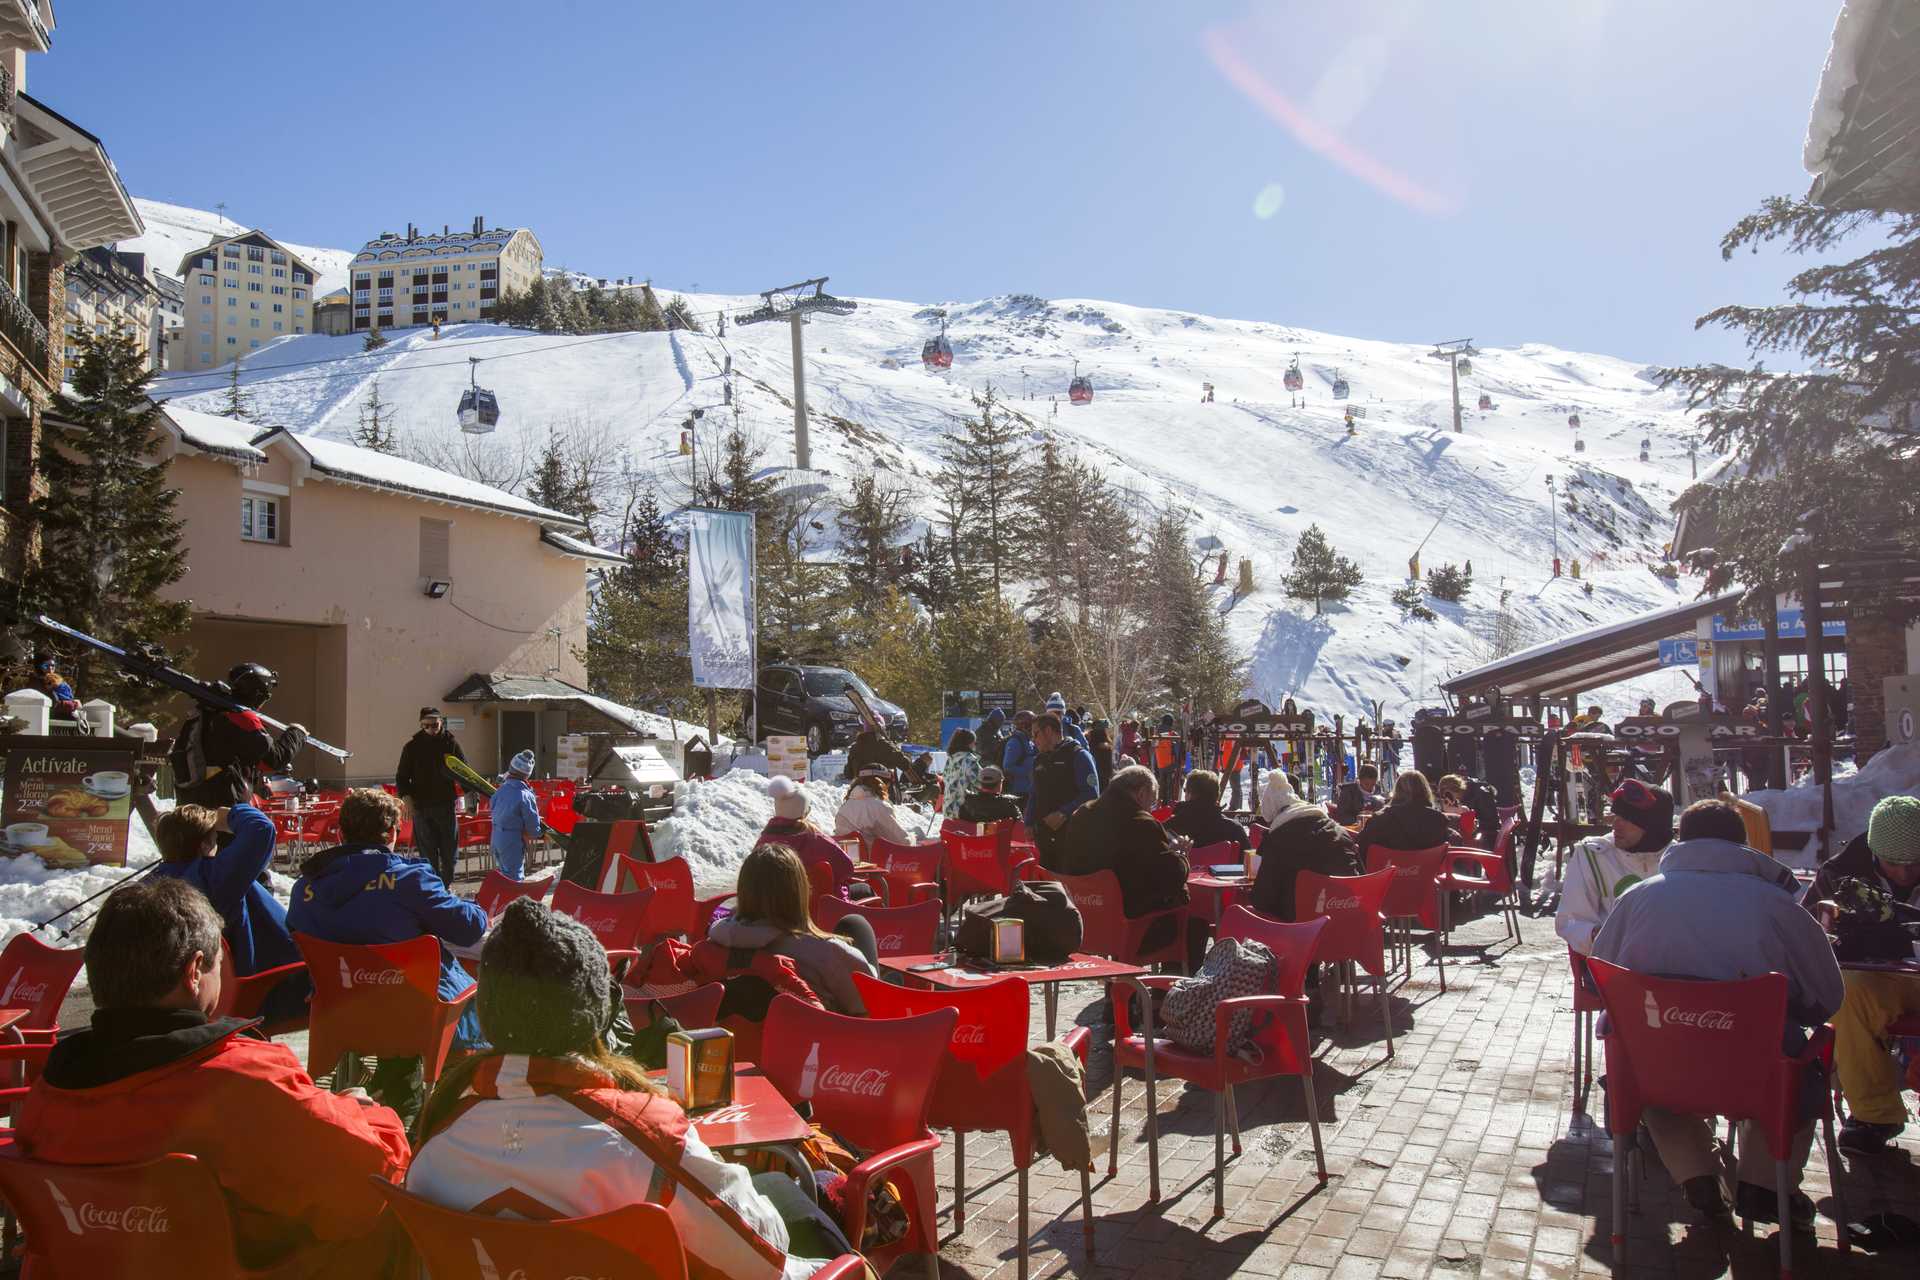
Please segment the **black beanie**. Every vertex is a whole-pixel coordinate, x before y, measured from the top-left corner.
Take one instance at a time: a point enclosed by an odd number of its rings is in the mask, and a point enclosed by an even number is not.
[[[1644,836],[1626,852],[1654,852],[1664,848],[1673,841],[1674,799],[1666,790],[1648,785],[1637,779],[1627,779],[1609,796],[1614,812],[1642,829]]]
[[[587,927],[527,897],[510,902],[482,945],[476,1005],[484,1034],[494,1047],[505,1052],[559,1058],[585,1049],[605,1033],[611,1010],[612,980],[605,951]]]

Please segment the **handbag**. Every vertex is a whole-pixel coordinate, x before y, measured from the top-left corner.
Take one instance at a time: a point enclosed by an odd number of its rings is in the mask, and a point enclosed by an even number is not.
[[[1262,943],[1229,938],[1216,942],[1195,975],[1178,980],[1169,989],[1158,1018],[1167,1035],[1185,1049],[1196,1052],[1214,1051],[1216,1011],[1220,1001],[1270,993],[1277,978],[1277,963],[1270,949]],[[1229,1021],[1225,1052],[1241,1056],[1254,1048],[1255,1024],[1253,1013],[1239,1010]]]

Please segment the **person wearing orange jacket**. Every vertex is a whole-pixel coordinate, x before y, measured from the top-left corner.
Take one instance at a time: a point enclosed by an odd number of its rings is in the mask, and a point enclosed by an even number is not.
[[[410,1162],[407,1135],[399,1116],[357,1091],[336,1095],[317,1088],[288,1047],[241,1036],[251,1020],[213,1017],[222,993],[222,920],[199,890],[183,880],[154,878],[115,891],[97,917],[86,946],[86,968],[96,1007],[90,1028],[62,1038],[22,1104],[14,1135],[26,1156],[55,1164],[95,1165],[141,1162],[169,1153],[189,1153],[207,1165],[228,1199],[240,1262],[248,1268],[275,1267],[314,1277],[364,1277],[384,1275],[401,1243],[368,1176],[397,1182]]]

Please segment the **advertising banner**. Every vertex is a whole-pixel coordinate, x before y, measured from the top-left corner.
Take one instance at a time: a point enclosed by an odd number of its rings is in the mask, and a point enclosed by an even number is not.
[[[4,802],[0,809],[5,854],[36,854],[49,868],[126,864],[135,772],[133,745],[120,746],[111,741],[41,737],[12,738],[5,749]]]
[[[752,513],[695,510],[688,513],[689,647],[694,685],[705,689],[751,689],[754,685],[755,622],[754,533]]]

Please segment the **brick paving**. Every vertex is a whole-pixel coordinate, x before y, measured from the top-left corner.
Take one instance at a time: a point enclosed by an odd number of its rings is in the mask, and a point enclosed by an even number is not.
[[[1351,1031],[1323,1033],[1316,1046],[1316,1086],[1330,1181],[1317,1184],[1299,1079],[1276,1079],[1238,1090],[1244,1154],[1228,1160],[1225,1217],[1213,1216],[1213,1095],[1172,1081],[1159,1087],[1162,1200],[1148,1205],[1145,1086],[1136,1072],[1126,1077],[1118,1176],[1104,1177],[1112,1069],[1103,1029],[1096,1029],[1090,1081],[1095,1149],[1095,1262],[1089,1265],[1082,1242],[1078,1177],[1045,1158],[1031,1171],[1031,1275],[1207,1279],[1218,1277],[1561,1277],[1608,1274],[1612,1145],[1599,1127],[1597,1086],[1590,1120],[1571,1111],[1571,975],[1549,919],[1522,919],[1522,943],[1503,939],[1498,919],[1484,919],[1456,930],[1445,995],[1430,964],[1393,993],[1396,1057],[1386,1060],[1375,1000],[1358,1000]],[[1680,1194],[1650,1155],[1627,1243],[1631,1275],[1687,1278],[1776,1274],[1778,1254],[1772,1226],[1756,1224],[1750,1237],[1696,1225]],[[952,1136],[940,1153],[943,1278],[1016,1275],[1016,1185],[1005,1139],[975,1133],[967,1141],[968,1206],[964,1231],[952,1229]],[[1796,1273],[1805,1276],[1920,1276],[1920,1252],[1841,1255],[1836,1244],[1828,1170],[1817,1145],[1804,1184],[1821,1211],[1815,1248],[1796,1242]],[[1896,1152],[1850,1163],[1846,1182],[1852,1218],[1891,1208],[1920,1219],[1920,1145],[1911,1126]],[[1099,993],[1086,986],[1065,988],[1060,1021],[1097,1025]],[[1044,1036],[1036,1000],[1034,1036]]]

